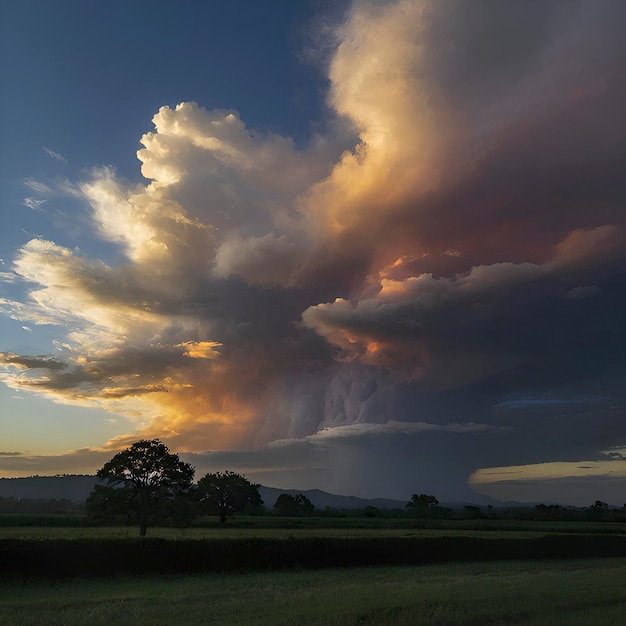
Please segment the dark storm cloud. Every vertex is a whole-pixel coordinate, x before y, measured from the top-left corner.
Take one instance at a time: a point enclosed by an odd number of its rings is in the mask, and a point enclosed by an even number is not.
[[[111,452],[98,451],[87,449],[80,449],[61,455],[31,455],[27,453],[20,453],[9,456],[0,456],[0,469],[5,475],[14,476],[55,475],[66,473],[95,473],[95,469],[101,467],[111,456]]]
[[[58,370],[64,369],[66,365],[52,358],[44,356],[32,357],[21,356],[4,352],[0,352],[0,360],[7,365],[12,365],[22,369],[35,369]]]
[[[486,266],[475,266],[471,271],[448,278],[429,274],[401,279],[381,278],[378,292],[355,303],[344,300],[309,308],[302,316],[305,322],[343,350],[347,358],[358,358],[372,364],[401,369],[403,377],[417,379],[444,375],[441,369],[462,368],[464,358],[470,375],[490,375],[513,368],[519,378],[526,366],[528,377],[542,379],[545,383],[560,382],[564,377],[585,376],[623,365],[626,334],[619,315],[626,304],[622,290],[626,275],[622,270],[624,241],[616,237],[614,227],[601,227],[592,231],[576,234],[574,250],[567,246],[563,257],[541,265],[502,263]],[[587,298],[572,298],[570,294],[592,280],[594,288]],[[482,364],[484,372],[476,370]]]

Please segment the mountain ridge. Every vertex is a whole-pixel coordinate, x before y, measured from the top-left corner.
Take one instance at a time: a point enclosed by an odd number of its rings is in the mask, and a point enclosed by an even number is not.
[[[32,499],[69,500],[78,504],[84,503],[98,481],[96,475],[58,475],[56,476],[40,476],[5,478],[0,478],[0,497]],[[362,509],[368,506],[384,509],[404,508],[408,501],[388,498],[365,498],[335,494],[318,489],[284,489],[261,485],[259,491],[267,509],[271,509],[279,496],[284,493],[291,495],[303,494],[319,509],[331,508],[342,509]],[[503,502],[489,499],[487,503],[479,504],[471,502],[442,502],[440,505],[458,509],[468,505],[485,507],[488,503],[497,508],[512,507],[531,507],[538,503]]]

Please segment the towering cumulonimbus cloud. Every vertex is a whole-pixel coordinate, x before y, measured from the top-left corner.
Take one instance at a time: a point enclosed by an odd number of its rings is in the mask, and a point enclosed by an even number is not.
[[[251,132],[235,111],[206,111],[193,102],[159,109],[137,155],[146,184],[126,186],[111,169],[98,169],[75,189],[88,203],[98,236],[117,245],[125,260],[115,266],[87,258],[47,240],[26,242],[14,261],[13,274],[33,285],[25,301],[2,301],[3,310],[26,323],[67,325],[67,341],[54,359],[5,354],[6,384],[47,394],[59,401],[101,405],[134,418],[138,430],[107,444],[115,448],[143,436],[157,436],[186,451],[263,449],[270,442],[335,450],[335,483],[351,489],[420,471],[443,490],[448,483],[462,485],[477,468],[569,458],[602,458],[600,450],[625,440],[622,399],[626,333],[617,313],[624,308],[626,120],[625,58],[620,30],[626,11],[622,2],[453,2],[398,0],[391,2],[355,2],[336,32],[336,49],[328,63],[329,101],[335,132],[316,136],[301,150],[287,137]],[[548,397],[552,393],[564,398],[556,417],[519,419],[519,408],[505,403],[513,397]],[[561,436],[566,412],[586,437]],[[347,479],[346,458],[363,473]],[[396,423],[433,425],[401,429]],[[551,404],[539,402],[543,417]]]

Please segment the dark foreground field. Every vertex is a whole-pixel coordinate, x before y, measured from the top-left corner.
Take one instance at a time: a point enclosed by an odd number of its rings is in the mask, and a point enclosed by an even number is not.
[[[626,535],[621,524],[528,523],[516,525],[489,520],[441,525],[407,523],[403,529],[384,522],[343,522],[337,527],[325,527],[314,518],[290,528],[238,518],[233,525],[186,529],[152,528],[146,538],[138,538],[136,528],[50,527],[39,525],[0,528],[0,624],[22,625],[125,624],[285,624],[351,624],[524,625],[623,625],[626,621]]]
[[[286,534],[281,537],[243,537],[169,540],[156,538],[100,539],[5,539],[0,541],[0,579],[97,577],[184,574],[194,574],[297,569],[309,569],[399,565],[422,565],[431,563],[457,561],[488,561],[518,559],[557,559],[615,557],[626,557],[626,537],[619,535],[557,535],[490,537],[453,535],[411,536],[297,536]]]
[[[47,625],[173,625],[177,624],[262,625],[401,625],[476,626],[510,624],[521,626],[623,626],[626,612],[626,559],[559,560],[450,563],[419,566],[373,567],[180,576],[121,577],[104,579],[38,580],[0,583],[0,624],[16,626]]]

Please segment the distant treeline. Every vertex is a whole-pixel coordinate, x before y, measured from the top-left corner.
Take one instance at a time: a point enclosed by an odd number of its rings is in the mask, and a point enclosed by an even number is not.
[[[330,507],[299,510],[291,515],[280,509],[269,510],[261,507],[250,507],[243,515],[267,518],[270,528],[281,525],[280,519],[291,518],[303,518],[302,523],[307,527],[309,518],[327,519],[332,526],[332,519],[347,520],[352,519],[356,525],[376,526],[376,520],[394,522],[394,526],[404,526],[403,521],[427,523],[431,520],[440,522],[482,520],[557,522],[617,522],[626,523],[626,508],[611,508],[602,504],[585,508],[578,508],[539,504],[533,507],[522,507],[500,508],[471,506],[455,509],[444,507],[435,507],[424,513],[416,513],[405,508],[380,508],[369,506],[361,509],[335,508]],[[108,521],[88,518],[84,507],[69,500],[6,498],[0,497],[0,526],[75,526],[100,525],[123,526],[133,524],[122,516]],[[212,526],[215,522],[213,517],[200,516],[185,524],[194,527]],[[177,526],[175,519],[162,524],[168,526]],[[292,525],[285,520],[284,524]]]
[[[327,508],[323,510],[316,510],[315,515],[342,517],[407,518],[449,520],[489,519],[499,520],[548,521],[605,521],[626,522],[626,507],[620,508],[611,508],[605,502],[598,501],[588,508],[567,507],[556,505],[539,504],[531,507],[500,507],[496,508],[492,506],[483,507],[470,505],[455,509],[439,506],[417,511],[404,508],[386,509],[368,506],[363,509],[339,509]]]
[[[6,513],[39,514],[79,514],[84,513],[84,508],[80,505],[68,499],[43,499],[21,498],[10,497],[6,498],[0,497],[0,514]]]

